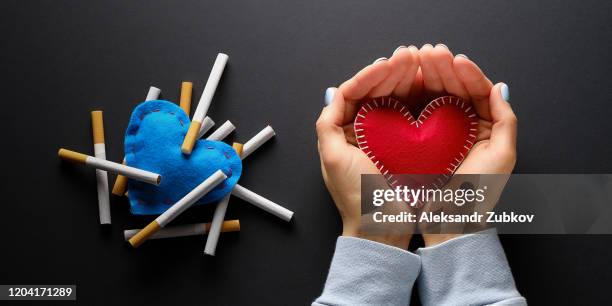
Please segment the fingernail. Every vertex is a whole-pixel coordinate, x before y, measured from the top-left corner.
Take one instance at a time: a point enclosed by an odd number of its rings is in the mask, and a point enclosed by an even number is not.
[[[372,63],[374,64],[378,63],[378,62],[387,60],[387,59],[386,57],[382,57],[377,59]]]
[[[442,47],[448,50],[449,49],[445,44],[439,43],[435,45],[437,46],[435,47]]]
[[[501,83],[503,84],[500,87],[500,91],[503,99],[507,102],[509,102],[510,97],[509,88],[505,83]]]
[[[461,57],[467,59],[469,59],[466,55],[462,54],[457,54],[456,57]]]
[[[324,102],[326,106],[332,105],[331,104],[332,102],[336,91],[337,89],[333,87],[331,87],[326,89],[325,94]]]
[[[429,47],[433,48],[433,46],[431,44],[427,43],[428,44],[424,44],[421,49],[426,48],[424,47]]]
[[[402,45],[401,45],[394,50],[393,55],[397,54],[395,53],[402,49],[404,48],[408,48],[406,46]]]

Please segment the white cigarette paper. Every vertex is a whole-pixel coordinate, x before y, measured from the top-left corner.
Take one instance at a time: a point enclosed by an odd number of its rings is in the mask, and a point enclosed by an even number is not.
[[[99,218],[100,224],[111,224],[110,205],[109,193],[108,176],[106,171],[98,169],[96,169],[97,192],[98,194]],[[96,158],[106,159],[105,148],[105,143],[94,144],[94,149]]]
[[[132,236],[128,241],[134,248],[138,247],[154,234],[164,227],[175,218],[188,208],[199,199],[226,179],[228,177],[220,170],[218,170],[207,178],[199,185],[191,191],[145,227]]]
[[[180,237],[202,235],[206,233],[205,228],[207,223],[198,223],[194,224],[179,225],[171,227],[167,227],[158,231],[154,234],[149,237],[149,239],[158,239]],[[125,241],[127,241],[142,229],[131,229],[129,230],[124,230],[124,237]]]
[[[155,220],[162,228],[179,215],[185,210],[202,197],[211,190],[224,181],[228,177],[220,170],[218,170],[210,176],[199,185],[155,219]]]
[[[193,236],[198,236],[206,234],[209,230],[210,223],[195,223],[193,224],[188,224],[173,226],[166,227],[161,229],[149,237],[149,239],[158,239]],[[239,220],[229,220],[223,224],[222,223],[222,227],[225,227],[225,231],[230,232],[234,232],[239,231]],[[124,230],[124,239],[127,241],[140,231],[142,229],[131,229],[127,230]]]
[[[145,101],[157,100],[158,99],[161,92],[161,90],[160,89],[153,86],[151,86],[147,94]]]
[[[186,155],[190,155],[196,142],[198,135],[207,112],[226,64],[229,57],[223,53],[219,53],[216,59],[206,84],[202,95],[181,146],[181,152]]]
[[[220,201],[215,209],[208,236],[206,241],[204,253],[208,255],[214,256],[215,254],[218,241],[221,231],[222,224],[225,217],[226,212],[230,199],[230,195],[228,195]]]
[[[204,89],[193,117],[192,121],[202,122],[204,119],[210,106],[213,97],[229,57],[225,54],[219,53],[215,61]]]
[[[215,123],[210,117],[206,116],[203,121],[199,131],[198,134],[197,139],[198,139],[202,138],[204,134],[210,130],[215,124]]]
[[[235,130],[235,126],[228,120],[225,122],[210,135],[205,139],[210,140],[221,140],[228,136],[229,134]]]
[[[161,178],[159,174],[136,168],[94,157],[88,156],[86,160],[86,164],[92,167],[120,174],[133,179],[155,185],[159,185]]]
[[[161,175],[132,167],[109,161],[66,149],[60,148],[57,155],[62,159],[78,163],[84,164],[91,167],[116,173],[121,174],[134,179],[157,185],[161,182]]]
[[[106,171],[98,169],[96,169],[97,194],[98,196],[99,220],[100,224],[111,224],[110,204],[109,193],[108,176]],[[92,129],[95,157],[102,159],[106,159],[104,134],[103,113],[102,111],[91,111]]]
[[[230,197],[228,196],[220,201],[216,206],[208,237],[206,242],[204,254],[215,256],[216,248],[221,231],[221,224],[225,218],[225,214],[229,203]],[[244,144],[242,148],[241,159],[243,159],[257,149],[268,140],[275,136],[275,133],[271,126],[265,128]],[[247,146],[249,150],[246,156],[244,153]]]
[[[262,145],[273,137],[275,136],[275,132],[271,126],[267,126],[245,143],[243,147],[243,151],[241,157],[243,159],[247,157]]]
[[[290,221],[294,213],[291,211],[261,196],[245,188],[238,184],[237,183],[231,193],[231,194],[260,208],[286,221]]]

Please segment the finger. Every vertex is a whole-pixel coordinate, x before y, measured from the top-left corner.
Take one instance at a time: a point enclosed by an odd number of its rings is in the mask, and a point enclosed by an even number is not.
[[[389,74],[391,70],[389,62],[386,60],[380,60],[364,68],[351,78],[342,84],[339,88],[348,103],[354,102],[364,98],[369,92],[383,81]]]
[[[444,86],[441,78],[435,67],[433,56],[433,46],[430,44],[425,44],[419,51],[419,57],[420,65],[423,77],[424,88],[427,95],[431,97],[436,97],[442,94],[444,89]]]
[[[358,103],[361,99],[365,98],[370,91],[384,80],[388,75],[390,71],[389,61],[383,60],[368,66],[363,69],[350,79],[345,82],[339,87],[338,91],[341,91],[345,101],[344,114],[342,121],[342,124],[347,124],[353,121],[360,106]]]
[[[516,149],[517,119],[510,105],[507,101],[509,97],[509,93],[507,85],[503,83],[497,83],[492,89],[490,95],[490,107],[493,124],[491,132],[490,141],[491,146],[503,152],[509,152],[514,153]]]
[[[340,91],[335,92],[331,105],[324,107],[322,112],[316,123],[317,134],[319,141],[319,150],[323,158],[326,155],[332,154],[340,149],[344,146],[346,146],[346,140],[344,136],[344,131],[340,123],[343,118],[344,106],[346,103]]]
[[[386,96],[390,95],[394,87],[402,76],[404,67],[397,65],[397,60],[393,60],[393,55],[390,59],[384,58],[377,59],[374,64],[378,63],[380,61],[387,61],[389,65],[389,71],[387,77],[373,88],[366,96],[373,97],[377,97]]]
[[[453,68],[453,56],[446,45],[438,44],[433,49],[431,52],[431,57],[433,60],[435,68],[439,75],[443,84],[445,92],[465,99],[469,99],[469,95],[462,82],[460,81]]]
[[[409,94],[415,80],[416,75],[419,68],[419,62],[418,49],[414,46],[410,46],[406,48],[398,48],[394,53],[391,59],[393,65],[394,59],[398,65],[404,67],[403,73],[400,78],[392,92],[395,97],[402,98],[407,98]]]
[[[423,95],[424,87],[423,80],[423,76],[421,68],[419,67],[416,72],[415,77],[410,90],[409,93],[409,97],[420,97]]]
[[[357,140],[354,128],[354,126],[352,123],[343,126],[344,135],[347,143],[353,145],[353,146],[357,146]]]
[[[492,82],[488,79],[477,65],[466,57],[462,55],[454,56],[453,65],[455,72],[465,87],[474,105],[476,113],[482,118],[486,120],[491,120],[491,115],[489,109],[489,96],[493,86]]]
[[[491,129],[492,125],[491,121],[483,120],[484,119],[479,119],[478,121],[477,136],[476,140],[478,141],[490,139]]]

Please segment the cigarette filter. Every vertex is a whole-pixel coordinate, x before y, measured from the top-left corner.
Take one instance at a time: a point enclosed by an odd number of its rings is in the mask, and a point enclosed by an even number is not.
[[[197,139],[198,139],[202,138],[204,134],[210,130],[215,124],[215,123],[210,117],[206,116],[203,121],[199,131],[198,134]]]
[[[210,230],[206,242],[204,253],[208,255],[214,256],[216,251],[216,246],[217,246],[219,237],[222,230],[222,225],[230,199],[230,195],[229,194],[219,202],[216,207],[211,224]],[[242,154],[243,145],[239,143],[234,143],[232,146],[239,156]]]
[[[290,221],[294,213],[291,211],[261,196],[243,187],[238,184],[237,183],[231,193],[239,198],[248,202],[268,212],[286,221]]]
[[[109,195],[108,176],[106,171],[98,169],[96,169],[96,175],[99,211],[99,218],[100,224],[111,224],[110,206]],[[95,157],[106,160],[104,136],[103,115],[102,111],[91,111],[93,137]]]
[[[185,154],[189,155],[193,149],[193,145],[194,146],[202,124],[201,122],[195,121],[192,120],[189,126],[188,131],[185,136],[181,149],[182,153]]]
[[[122,196],[126,194],[127,186],[127,177],[121,175],[117,175],[113,188],[112,193],[118,196]],[[151,86],[148,91],[145,101],[157,100],[161,92],[161,89]],[[122,163],[125,164],[125,157]]]
[[[190,116],[192,93],[193,83],[189,82],[182,82],[181,86],[180,99],[179,105],[182,110],[186,113],[188,117]]]
[[[159,216],[131,238],[129,239],[129,243],[135,248],[139,246],[147,240],[152,235],[160,229],[164,227],[199,199],[211,190],[224,181],[228,177],[220,170],[218,170],[207,178],[199,185]]]
[[[207,138],[207,140],[221,140],[228,136],[231,132],[235,130],[235,126],[228,120],[225,122],[210,135]]]
[[[155,185],[159,185],[161,179],[161,175],[155,173],[132,167],[109,161],[69,150],[61,148],[58,152],[58,156],[62,159],[86,165],[97,169],[109,171],[115,173],[121,174],[130,178]]]
[[[113,194],[118,196],[127,195],[127,190],[126,192],[127,186],[127,177],[126,177],[122,175],[117,175],[113,188],[112,193]],[[123,165],[125,165],[125,157],[122,162]]]
[[[216,59],[206,84],[202,95],[199,101],[188,131],[182,144],[181,149],[184,154],[191,154],[200,126],[206,115],[217,87],[225,66],[229,57],[225,54],[219,53]]]
[[[193,224],[189,224],[167,227],[161,229],[149,237],[149,239],[157,239],[203,235],[210,231],[211,223],[197,223]],[[239,220],[229,220],[223,222],[221,228],[221,232],[236,232],[240,231],[240,224]],[[142,229],[130,229],[124,231],[124,239],[127,241]]]
[[[270,139],[275,136],[275,132],[272,127],[268,125],[257,134],[244,144],[243,151],[241,157],[243,159],[247,157],[262,145]]]

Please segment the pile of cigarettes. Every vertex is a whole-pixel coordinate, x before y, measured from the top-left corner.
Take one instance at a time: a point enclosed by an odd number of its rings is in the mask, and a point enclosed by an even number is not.
[[[207,178],[182,198],[142,229],[130,229],[124,231],[124,237],[133,247],[137,247],[149,239],[178,237],[208,234],[204,254],[214,255],[221,232],[231,232],[240,230],[239,220],[224,220],[231,194],[288,222],[293,218],[293,212],[240,185],[236,184],[230,193],[218,202],[211,222],[165,227],[173,220],[201,198],[225,180],[227,176],[219,169]],[[126,165],[124,159],[122,164],[106,160],[102,111],[91,111],[94,149],[95,157],[62,148],[57,152],[61,159],[89,166],[96,169],[99,213],[100,224],[111,224],[107,171],[116,173],[117,177],[112,191],[113,195],[122,196],[127,195],[127,178],[155,185],[159,185],[163,178],[162,175]],[[180,149],[184,155],[190,155],[197,140],[207,133],[216,123],[206,115],[228,59],[227,54],[219,53],[216,59]],[[271,126],[267,126],[244,144],[234,143],[232,146],[242,161],[276,134]],[[193,84],[189,82],[181,82],[180,107],[189,117]],[[235,130],[235,126],[228,120],[205,139],[219,142]],[[157,100],[162,90],[151,86],[144,101]]]

